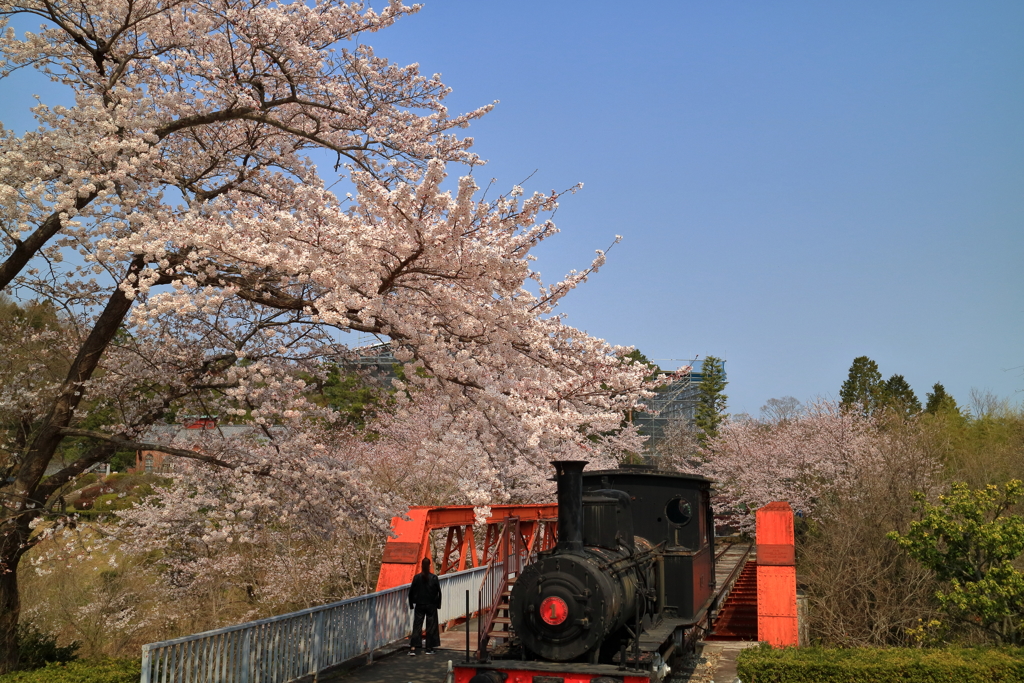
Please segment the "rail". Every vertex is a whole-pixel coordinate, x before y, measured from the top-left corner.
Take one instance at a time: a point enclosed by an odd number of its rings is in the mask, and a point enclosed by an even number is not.
[[[375,650],[406,638],[411,632],[411,613],[408,606],[409,585],[296,612],[143,646],[141,683],[283,683],[319,673],[358,656],[372,655]],[[439,577],[442,593],[441,623],[464,616],[466,590],[471,596],[470,612],[487,609],[490,604],[479,605],[478,594],[487,567],[480,567]]]
[[[728,597],[735,583],[747,561],[754,545],[748,544],[723,584],[719,589],[711,606],[708,613],[712,615],[712,620],[716,617],[719,606],[723,604]],[[737,544],[731,543],[728,547],[716,556],[716,560],[724,554],[728,549]]]
[[[720,558],[734,545],[737,543],[729,541],[730,542],[724,542],[724,546],[716,552],[715,557],[716,562]]]

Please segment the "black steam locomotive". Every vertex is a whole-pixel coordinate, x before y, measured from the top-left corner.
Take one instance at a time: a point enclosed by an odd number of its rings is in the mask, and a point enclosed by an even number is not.
[[[701,477],[656,471],[653,467],[636,466],[584,473],[585,461],[556,461],[555,465],[559,508],[557,546],[526,567],[512,588],[509,606],[511,624],[520,648],[516,661],[495,661],[477,668],[479,673],[565,672],[598,674],[603,670],[643,669],[646,678],[658,680],[667,673],[666,661],[683,651],[684,641],[707,616],[715,591],[714,523],[710,506],[710,481]]]

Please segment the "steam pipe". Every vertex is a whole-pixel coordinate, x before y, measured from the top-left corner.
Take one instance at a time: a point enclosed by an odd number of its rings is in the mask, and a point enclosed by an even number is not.
[[[587,461],[552,461],[551,463],[556,469],[556,477],[558,512],[558,538],[556,549],[562,551],[581,552],[583,548],[583,489],[582,474]]]
[[[666,586],[665,563],[664,554],[659,552],[656,558],[656,575],[658,584],[657,595],[657,601],[659,617],[664,617],[666,605]]]

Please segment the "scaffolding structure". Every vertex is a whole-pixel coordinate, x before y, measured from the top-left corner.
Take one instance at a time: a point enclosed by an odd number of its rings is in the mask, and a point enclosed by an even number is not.
[[[633,412],[632,421],[638,428],[642,435],[649,437],[645,445],[646,453],[655,454],[660,446],[676,428],[692,427],[700,392],[700,385],[703,380],[703,360],[685,360],[679,371],[661,371],[661,375],[677,375],[666,384],[656,390],[656,395],[646,402],[647,410]]]
[[[385,342],[360,347],[354,350],[354,356],[341,359],[341,364],[362,373],[373,381],[385,387],[391,387],[391,381],[398,376],[395,367],[398,363],[393,354],[390,343]]]

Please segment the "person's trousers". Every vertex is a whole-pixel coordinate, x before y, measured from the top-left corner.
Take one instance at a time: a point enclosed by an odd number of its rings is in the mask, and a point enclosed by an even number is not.
[[[410,648],[421,648],[422,638],[422,630],[425,618],[426,624],[426,649],[432,649],[440,646],[440,640],[438,620],[438,609],[431,607],[424,608],[417,606],[415,610],[412,633],[410,639]]]

